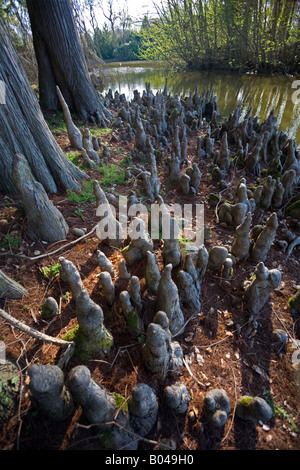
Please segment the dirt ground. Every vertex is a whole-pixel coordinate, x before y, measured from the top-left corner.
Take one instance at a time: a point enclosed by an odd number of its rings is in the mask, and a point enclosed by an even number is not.
[[[103,307],[106,328],[113,333],[114,347],[108,356],[84,362],[73,356],[64,371],[66,375],[75,365],[84,364],[90,369],[93,378],[110,392],[117,392],[127,398],[136,383],[145,382],[155,389],[159,400],[159,416],[156,424],[146,439],[140,440],[139,450],[161,450],[159,442],[180,450],[294,450],[300,449],[299,432],[300,427],[299,398],[295,384],[295,367],[290,359],[295,349],[293,340],[300,339],[299,318],[292,316],[288,308],[288,300],[295,292],[295,285],[299,284],[299,249],[295,248],[287,262],[277,243],[285,226],[296,231],[296,221],[288,217],[281,218],[276,238],[265,263],[268,268],[279,268],[282,274],[282,284],[272,295],[258,317],[259,326],[254,337],[247,333],[248,314],[242,301],[243,282],[251,277],[255,267],[249,260],[235,264],[232,277],[226,280],[217,272],[208,271],[202,284],[202,309],[193,319],[188,310],[184,310],[186,320],[190,319],[183,333],[176,337],[182,347],[185,360],[182,372],[177,379],[169,377],[162,383],[144,368],[141,358],[143,339],[128,328],[117,301],[112,309],[108,308],[101,292],[97,286],[100,270],[95,259],[96,249],[103,250],[116,267],[122,257],[119,251],[104,245],[94,234],[68,248],[68,243],[77,238],[72,232],[72,227],[84,228],[89,232],[97,222],[95,203],[91,202],[78,204],[69,201],[66,192],[51,195],[51,199],[63,214],[70,228],[67,240],[54,244],[34,243],[26,236],[26,220],[17,207],[18,197],[0,195],[0,207],[1,233],[0,269],[27,288],[28,294],[20,301],[1,301],[0,307],[28,326],[59,339],[76,324],[74,305],[68,292],[70,288],[57,276],[50,279],[43,278],[43,268],[56,265],[60,255],[72,261],[79,270],[85,286],[93,299]],[[79,405],[71,418],[59,423],[50,422],[32,406],[28,394],[27,368],[31,363],[56,364],[61,354],[60,348],[34,339],[0,319],[1,340],[5,341],[7,358],[16,361],[22,377],[22,388],[15,416],[3,428],[0,435],[0,449],[5,450],[102,450]],[[235,234],[234,228],[221,226],[216,219],[215,207],[209,204],[209,193],[219,193],[218,183],[212,181],[209,160],[203,160],[200,164],[202,180],[197,196],[183,196],[167,182],[163,159],[158,161],[158,172],[162,186],[162,196],[165,202],[205,203],[205,224],[211,227],[212,238],[206,241],[207,250],[216,245],[231,245]],[[273,401],[274,417],[268,424],[243,422],[235,416],[235,402],[244,394],[266,398]],[[205,393],[214,388],[224,388],[230,400],[230,410],[225,427],[213,430],[201,415]],[[164,404],[163,388],[175,381],[185,383],[191,395],[188,411],[183,415],[177,415]],[[145,280],[145,260],[130,267],[128,272],[139,277],[144,305],[143,317],[147,326],[153,318],[153,299],[147,291]],[[111,150],[109,162],[120,165],[134,146],[134,140],[128,143],[112,141],[110,132],[101,139]],[[243,169],[232,169],[226,180],[231,184],[222,194],[222,200],[232,200],[235,186],[244,175],[249,187],[256,180]],[[271,335],[274,328],[284,329],[288,335],[287,352],[281,356],[274,351]],[[40,316],[40,306],[48,296],[54,297],[60,304],[60,314],[47,320]],[[139,194],[140,182],[133,178],[124,185],[116,185],[114,193],[126,195],[132,188]],[[33,261],[16,257],[22,245],[25,255],[32,257],[37,250],[42,254],[66,247],[56,254]],[[66,153],[71,151],[66,134],[55,132],[56,139]],[[252,225],[263,221],[272,212],[256,208]],[[196,132],[189,140],[188,154],[191,161],[195,158],[197,136]],[[7,233],[19,239],[18,247],[2,245]],[[161,269],[163,266],[161,255],[162,242],[157,240],[154,247]],[[98,170],[86,170],[87,174],[101,183],[103,176]],[[117,296],[126,286],[126,281],[115,280]],[[237,324],[244,325],[240,333],[235,329]]]

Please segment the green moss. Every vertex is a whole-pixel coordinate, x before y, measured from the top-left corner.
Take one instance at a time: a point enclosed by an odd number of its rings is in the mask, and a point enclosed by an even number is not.
[[[252,185],[254,186],[249,186],[247,189],[253,192],[254,190],[255,192],[255,188],[256,189],[258,185]]]
[[[300,200],[298,200],[294,202],[294,203],[287,207],[286,211],[287,215],[300,218]]]
[[[18,249],[19,245],[19,239],[18,235],[13,236],[9,233],[7,233],[4,237],[1,243],[1,248],[3,248],[5,250],[11,250]]]
[[[75,350],[74,355],[79,358],[83,360],[89,360],[95,355],[105,356],[111,349],[113,345],[113,337],[104,326],[99,327],[93,330],[92,334],[89,332],[88,334],[81,329],[79,325],[77,325],[63,336],[64,341],[70,341],[75,342]]]
[[[175,109],[173,109],[169,117],[169,121],[173,122],[180,116],[180,112]]]
[[[50,129],[53,133],[58,133],[67,132],[67,129],[66,124],[64,118],[63,112],[57,112],[56,115],[46,120]]]
[[[263,169],[261,172],[261,176],[263,177],[272,176],[273,179],[277,179],[282,177],[282,174],[280,170],[280,169],[279,165],[276,170],[271,171],[268,169]]]
[[[239,400],[239,403],[244,406],[248,406],[251,405],[252,401],[253,401],[253,397],[251,396],[245,396],[243,397]]]
[[[216,205],[220,202],[220,199],[218,195],[214,193],[210,193],[209,198],[210,203]]]
[[[121,395],[115,392],[114,397],[117,409],[122,408],[123,413],[124,412],[128,412],[128,403],[126,402],[126,398]]]
[[[126,317],[126,320],[127,326],[133,330],[138,331],[139,329],[140,323],[140,319],[138,314],[135,309],[133,311],[129,313]]]
[[[289,298],[288,302],[288,306],[291,311],[294,307],[294,304],[295,300],[294,296],[293,296]]]

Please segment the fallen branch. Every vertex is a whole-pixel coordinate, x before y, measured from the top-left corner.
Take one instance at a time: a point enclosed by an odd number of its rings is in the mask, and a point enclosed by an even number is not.
[[[21,254],[11,253],[0,253],[0,256],[6,256],[11,255],[9,256],[14,256],[31,261],[35,261],[43,258],[46,257],[54,255],[63,250],[75,245],[84,239],[88,237],[94,233],[96,230],[98,225],[99,224],[95,225],[91,231],[75,240],[74,240],[70,242],[66,245],[64,245],[54,251],[46,253],[33,257],[29,257],[25,255]]]
[[[191,370],[185,359],[183,359],[183,363],[187,369],[192,378],[200,385],[204,387],[205,386],[202,382],[197,379]]]
[[[184,332],[185,328],[190,321],[197,318],[198,314],[199,313],[191,315],[181,328],[178,332],[173,335],[172,334],[172,338],[176,338],[174,337],[178,336]]]
[[[67,341],[47,335],[26,325],[12,316],[6,312],[0,308],[0,317],[6,321],[14,327],[39,340],[44,342],[53,344],[67,349],[60,359],[58,365],[61,369],[64,367],[72,356],[74,352],[75,347],[75,343]]]

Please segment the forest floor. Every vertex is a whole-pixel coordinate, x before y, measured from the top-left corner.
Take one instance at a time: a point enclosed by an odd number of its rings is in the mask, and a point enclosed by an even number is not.
[[[94,255],[97,249],[104,251],[116,268],[122,257],[120,251],[102,244],[95,233],[69,248],[68,243],[77,238],[71,230],[75,227],[90,231],[98,221],[90,183],[87,179],[85,191],[77,195],[61,192],[51,195],[51,200],[64,216],[70,228],[68,239],[52,245],[27,239],[26,222],[17,205],[18,197],[0,195],[0,269],[27,288],[28,294],[21,300],[1,301],[0,307],[25,324],[46,334],[59,338],[76,325],[75,311],[69,288],[56,273],[60,255],[73,262],[80,272],[84,285],[93,299],[103,307],[105,327],[113,333],[114,347],[108,356],[84,362],[73,356],[67,365],[65,375],[77,364],[84,364],[90,369],[93,379],[112,392],[116,392],[127,398],[135,384],[142,382],[149,384],[156,392],[159,399],[159,413],[157,422],[145,441],[140,439],[139,450],[161,450],[159,443],[181,450],[295,450],[300,448],[300,400],[295,384],[295,367],[291,357],[295,350],[294,340],[300,339],[299,320],[292,316],[288,308],[288,299],[295,294],[295,285],[299,284],[299,249],[295,248],[287,262],[277,243],[286,227],[294,231],[297,222],[287,216],[279,218],[278,232],[265,264],[269,268],[279,268],[282,274],[282,285],[274,291],[258,317],[259,326],[254,337],[247,330],[247,312],[242,302],[243,282],[252,276],[255,266],[248,260],[236,264],[231,279],[225,279],[217,272],[207,272],[202,284],[202,308],[198,315],[192,318],[188,310],[184,308],[185,320],[190,319],[184,331],[176,339],[181,345],[185,360],[181,375],[175,380],[185,383],[192,397],[185,415],[176,415],[164,402],[163,391],[165,386],[175,382],[171,376],[162,383],[142,365],[141,354],[145,333],[137,334],[128,328],[117,301],[112,309],[107,307],[103,296],[97,285],[100,271]],[[59,423],[50,422],[32,406],[28,394],[27,369],[30,363],[56,364],[61,353],[60,347],[38,341],[0,319],[1,340],[5,341],[7,358],[14,360],[23,373],[23,385],[15,416],[3,428],[0,435],[0,449],[8,450],[102,450],[79,405],[71,418]],[[168,181],[164,171],[164,160],[158,160],[157,164],[164,202],[169,203],[175,202],[205,203],[205,224],[211,228],[211,239],[205,242],[207,249],[216,245],[231,245],[235,234],[234,228],[220,225],[216,218],[216,208],[210,204],[209,193],[219,193],[218,183],[211,180],[209,160],[205,159],[200,164],[202,180],[197,196],[182,196]],[[115,142],[110,130],[92,129],[109,148],[111,154],[106,170],[85,170],[89,178],[98,180],[103,189],[116,195],[127,195],[132,188],[140,195],[140,182],[134,178],[124,182],[123,173],[128,164],[128,154],[134,149],[134,142]],[[212,429],[201,415],[205,393],[214,388],[224,388],[230,400],[230,411],[225,426],[220,429]],[[273,406],[274,418],[266,424],[244,422],[235,416],[236,399],[246,394],[265,398]],[[145,280],[145,259],[128,268],[130,273],[139,277],[144,307],[143,317],[146,326],[152,321],[154,300],[147,291]],[[61,117],[47,116],[51,128],[60,146],[77,165],[81,163],[80,154],[70,148],[65,128],[54,125]],[[229,187],[222,194],[222,200],[232,200],[237,183],[246,175],[248,187],[255,180],[242,169],[233,169],[228,177]],[[287,351],[281,355],[274,351],[271,335],[274,328],[284,329],[288,335]],[[59,302],[59,314],[48,320],[41,318],[40,306],[49,295]],[[20,250],[29,257],[51,252],[61,247],[66,247],[56,254],[33,261],[16,257]],[[273,212],[256,208],[252,225],[263,222]],[[191,161],[196,157],[197,133],[189,138],[188,154]],[[160,267],[164,267],[161,256],[162,241],[157,240],[154,247]],[[116,295],[126,288],[126,281],[115,278]],[[237,323],[244,326],[239,334],[234,327]]]

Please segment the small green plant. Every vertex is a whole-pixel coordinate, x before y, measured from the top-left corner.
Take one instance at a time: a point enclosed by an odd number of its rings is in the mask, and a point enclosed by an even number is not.
[[[179,243],[185,246],[192,243],[192,242],[189,238],[185,237],[179,237],[178,239]]]
[[[286,410],[282,408],[282,406],[274,403],[274,399],[272,394],[270,390],[267,390],[264,386],[263,388],[263,392],[267,399],[268,404],[270,405],[273,410],[273,414],[276,416],[282,417],[286,419],[286,420],[291,426],[294,431],[298,433],[299,431],[295,423]]]
[[[181,246],[180,250],[182,253],[186,253],[187,251],[186,246],[193,243],[191,240],[186,237],[178,237],[178,241]]]
[[[9,233],[5,235],[5,236],[1,243],[1,247],[5,249],[8,249],[13,250],[18,248],[19,246],[19,237],[16,235],[13,236]]]
[[[9,406],[12,400],[11,393],[12,388],[16,390],[17,390],[19,382],[19,378],[17,374],[13,376],[8,379],[4,380],[2,376],[0,374],[0,401],[3,406]]]
[[[69,301],[71,297],[71,293],[67,291],[62,297],[63,300],[68,302]]]
[[[114,397],[116,405],[116,407],[122,409],[126,412],[128,411],[128,405],[126,399],[121,395],[115,392]]]
[[[74,213],[83,219],[84,219],[83,211],[80,209],[76,209],[74,212]]]
[[[42,270],[43,277],[47,280],[49,280],[53,279],[57,276],[59,275],[59,271],[60,263],[57,263],[57,264],[47,267],[43,267]]]

